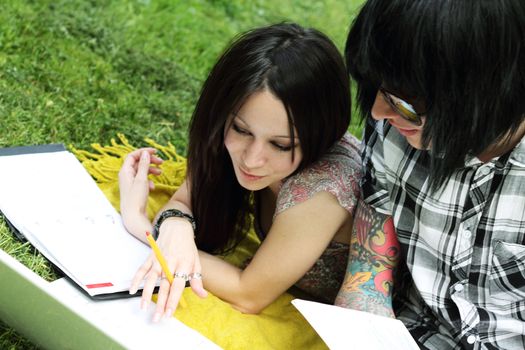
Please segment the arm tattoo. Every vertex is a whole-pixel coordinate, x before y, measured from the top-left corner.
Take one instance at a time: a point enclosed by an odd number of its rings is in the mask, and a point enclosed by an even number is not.
[[[350,245],[350,252],[346,275],[335,302],[336,305],[387,316],[394,317],[392,305],[393,271],[397,264],[399,256],[399,244],[397,240],[392,218],[377,212],[362,201],[359,201],[355,214]]]

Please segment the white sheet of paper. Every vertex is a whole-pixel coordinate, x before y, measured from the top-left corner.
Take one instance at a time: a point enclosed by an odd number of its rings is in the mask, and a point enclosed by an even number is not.
[[[107,349],[119,350],[124,349],[136,350],[149,349],[195,349],[216,350],[221,348],[202,335],[172,317],[163,319],[158,323],[153,323],[152,320],[155,304],[151,303],[150,307],[144,311],[139,308],[140,298],[116,299],[104,301],[94,301],[69,280],[64,278],[51,282],[46,281],[4,251],[0,250],[0,314],[0,319],[16,329],[41,348],[48,349],[76,349],[80,350]]]
[[[129,289],[131,279],[150,253],[149,247],[130,235],[125,229],[119,215],[87,172],[73,154],[66,151],[58,152],[29,154],[0,157],[0,169],[9,169],[0,173],[0,209],[13,225],[19,229],[33,245],[91,295],[112,293]]]
[[[419,348],[404,325],[401,321],[368,313],[315,302],[298,299],[294,299],[292,303],[308,321],[331,350],[363,349],[372,350],[382,350],[386,349],[393,350],[419,350]]]
[[[49,287],[53,294],[69,307],[98,327],[128,349],[149,349],[162,348],[216,350],[220,349],[220,347],[173,317],[164,318],[158,323],[152,323],[155,304],[151,303],[149,309],[144,311],[139,308],[140,298],[133,298],[98,301],[91,300],[77,290],[65,279],[63,278],[50,283]]]

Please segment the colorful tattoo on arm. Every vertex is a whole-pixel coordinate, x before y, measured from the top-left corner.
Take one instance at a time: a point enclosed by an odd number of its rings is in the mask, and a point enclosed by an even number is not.
[[[345,278],[335,301],[336,305],[387,316],[394,317],[392,305],[393,273],[399,258],[399,245],[391,217],[378,213],[362,201],[359,201],[354,218],[350,247],[349,261]]]

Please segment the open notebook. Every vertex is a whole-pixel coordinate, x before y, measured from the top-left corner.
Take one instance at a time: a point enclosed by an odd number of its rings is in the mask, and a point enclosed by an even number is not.
[[[0,150],[0,191],[0,210],[13,226],[40,252],[92,297],[97,298],[114,297],[119,291],[121,296],[126,295],[133,276],[150,252],[149,248],[126,231],[119,215],[87,172],[73,154],[55,145],[47,146],[14,148]]]

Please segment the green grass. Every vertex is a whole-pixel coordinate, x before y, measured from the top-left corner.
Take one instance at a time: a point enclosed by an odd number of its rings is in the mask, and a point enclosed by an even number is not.
[[[24,1],[5,0],[0,3],[0,147],[35,144],[60,143],[86,149],[94,142],[106,144],[121,131],[136,145],[141,145],[144,137],[150,137],[161,143],[172,142],[183,155],[186,151],[186,130],[201,84],[218,56],[237,33],[257,26],[284,21],[293,21],[305,26],[316,27],[330,36],[342,50],[350,21],[363,0],[286,1],[278,0],[186,0],[123,0],[119,1],[85,0],[28,0]],[[0,218],[0,247],[48,280],[56,278],[46,261],[28,246],[15,241]],[[0,322],[0,349],[33,349],[33,345],[4,324]],[[358,135],[360,129],[355,116],[350,130]]]

